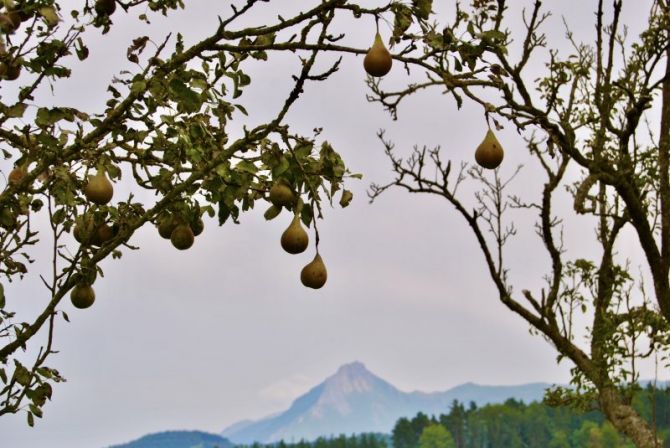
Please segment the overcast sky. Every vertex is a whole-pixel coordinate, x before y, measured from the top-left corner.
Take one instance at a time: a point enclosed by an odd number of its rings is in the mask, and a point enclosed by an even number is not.
[[[55,344],[60,353],[50,361],[69,381],[55,387],[54,400],[45,407],[45,418],[29,429],[24,414],[0,419],[0,444],[4,447],[100,448],[164,429],[197,429],[216,432],[241,419],[261,417],[286,408],[294,398],[334,372],[339,365],[356,360],[403,390],[439,391],[470,381],[485,384],[515,384],[538,381],[567,382],[569,364],[555,365],[556,352],[539,337],[529,335],[528,326],[499,303],[473,236],[455,211],[443,200],[391,190],[371,206],[365,196],[370,183],[390,181],[390,168],[375,134],[381,127],[405,154],[416,144],[442,147],[446,158],[469,161],[487,129],[480,110],[467,105],[459,112],[451,99],[437,90],[420,94],[405,103],[395,123],[377,105],[367,103],[362,58],[345,57],[341,70],[327,82],[309,85],[287,121],[307,135],[314,127],[324,127],[323,136],[337,148],[352,171],[364,173],[364,180],[349,183],[355,201],[346,209],[326,209],[326,220],[320,224],[321,252],[328,269],[329,281],[322,290],[308,290],[300,284],[299,271],[313,257],[313,248],[295,257],[282,252],[278,239],[290,220],[285,214],[270,222],[263,221],[263,206],[242,217],[242,224],[219,227],[210,221],[190,251],[178,252],[151,227],[141,229],[132,240],[142,249],[102,263],[106,275],[95,283],[97,302],[89,310],[77,310],[63,302],[72,322],[58,325]],[[213,10],[214,0],[189,0],[187,9],[166,20],[155,18],[149,29],[119,10],[113,18],[120,26],[91,45],[91,55],[69,82],[43,94],[41,100],[75,105],[99,112],[106,98],[102,93],[114,73],[129,66],[124,51],[134,37],[148,33],[158,41],[169,31],[182,30],[187,42],[194,42],[216,27],[218,10]],[[252,73],[252,88],[242,97],[253,122],[259,123],[276,112],[298,66],[296,56],[272,57]],[[510,244],[510,261],[515,290],[539,288],[549,263],[533,230],[533,216],[517,216],[520,236]],[[547,23],[553,47],[559,47],[563,34],[562,13],[580,38],[592,43],[594,1],[571,0],[544,3],[561,7]],[[498,135],[507,152],[502,174],[510,175],[519,163],[527,163],[514,188],[531,194],[537,168],[530,162],[522,139],[509,127]],[[25,313],[39,308],[48,299],[38,283],[39,265],[26,281],[6,288],[10,305]],[[567,221],[565,237],[574,254],[587,255],[594,244],[592,231],[582,232],[585,221]],[[375,30],[372,21],[338,23],[351,45],[369,46]],[[273,1],[252,19],[261,23],[315,2]],[[636,2],[625,2],[625,20],[639,27],[648,12]],[[385,82],[399,87],[408,79],[398,66]],[[441,13],[450,14],[453,2],[435,2]],[[133,187],[117,185],[117,194],[123,198]],[[636,248],[635,240],[628,235],[622,250]],[[518,9],[510,23],[520,30]],[[529,2],[513,1],[514,7]]]

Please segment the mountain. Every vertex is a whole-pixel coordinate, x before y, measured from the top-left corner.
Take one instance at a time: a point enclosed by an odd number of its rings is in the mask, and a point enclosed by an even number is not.
[[[537,383],[515,386],[484,386],[468,383],[443,392],[426,393],[422,392],[404,392],[372,373],[360,361],[340,366],[336,373],[295,400],[287,411],[253,422],[245,421],[226,428],[221,434],[234,443],[249,444],[255,441],[266,443],[283,441],[313,440],[321,436],[370,432],[389,433],[399,417],[412,417],[419,412],[434,414],[447,413],[453,400],[468,403],[472,401],[479,406],[489,403],[499,403],[511,398],[526,402],[540,400],[549,384]]]
[[[109,448],[233,448],[234,446],[230,441],[218,435],[197,431],[167,431],[144,436],[134,441],[120,445],[115,445]]]

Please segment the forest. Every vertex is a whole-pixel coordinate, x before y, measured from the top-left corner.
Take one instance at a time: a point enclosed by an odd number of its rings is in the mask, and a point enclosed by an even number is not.
[[[449,413],[431,417],[420,412],[412,418],[402,418],[397,421],[390,436],[379,434],[342,435],[328,438],[323,437],[311,442],[303,441],[292,443],[281,442],[269,445],[254,444],[252,448],[471,448],[511,448],[534,447],[561,448],[634,448],[634,444],[618,433],[599,411],[563,406],[552,406],[546,403],[534,402],[529,404],[512,399],[500,404],[490,404],[478,408],[473,402],[467,405],[456,401],[452,403]],[[649,385],[644,389],[631,394],[631,403],[664,441],[663,448],[670,448],[670,388],[659,390]]]

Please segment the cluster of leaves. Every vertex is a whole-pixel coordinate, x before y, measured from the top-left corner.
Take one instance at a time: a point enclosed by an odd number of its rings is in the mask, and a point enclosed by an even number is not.
[[[21,279],[29,272],[37,243],[52,245],[52,273],[40,275],[48,293],[47,306],[31,320],[19,321],[10,304],[19,298],[0,296],[0,415],[25,410],[30,425],[43,414],[42,407],[52,395],[52,385],[64,378],[45,363],[55,351],[52,345],[55,324],[61,317],[68,320],[62,300],[75,285],[91,285],[102,273],[99,263],[108,257],[121,257],[123,248],[133,249],[131,237],[139,227],[170,217],[194,225],[205,215],[218,216],[218,223],[240,222],[240,215],[266,199],[271,186],[280,181],[288,184],[300,198],[302,221],[310,227],[321,214],[321,201],[332,203],[335,194],[342,190],[341,205],[348,205],[352,193],[342,189],[345,179],[351,176],[340,156],[328,142],[320,140],[318,128],[311,137],[293,133],[283,119],[308,82],[325,80],[339,68],[337,63],[323,73],[313,70],[320,46],[333,39],[328,29],[339,1],[324,1],[308,11],[260,28],[234,28],[241,18],[265,2],[251,0],[233,8],[207,38],[189,47],[181,34],[158,43],[143,35],[130,41],[125,55],[137,70],[117,72],[108,88],[104,111],[88,111],[62,105],[57,82],[77,72],[95,49],[87,46],[91,28],[109,32],[117,15],[145,8],[139,19],[149,23],[155,13],[170,14],[185,5],[180,0],[117,1],[116,16],[100,13],[105,9],[90,1],[66,14],[61,3],[51,0],[19,0],[5,4],[5,15],[17,10],[31,15],[31,24],[0,36],[3,50],[0,63],[20,63],[21,75],[14,79],[3,78],[0,108],[0,140],[4,156],[6,185],[0,196],[0,284]],[[275,116],[266,123],[243,126],[248,112],[241,101],[252,80],[247,68],[255,61],[268,59],[267,47],[286,45],[294,38],[284,36],[302,35],[302,43],[314,47],[297,58],[294,80]],[[93,172],[104,173],[115,182],[123,182],[134,191],[127,197],[116,197],[109,203],[93,203],[84,192]],[[55,93],[56,105],[40,106],[33,103],[38,94],[51,87]],[[29,345],[41,331],[46,341],[30,364],[25,360],[38,349]],[[110,229],[103,238],[96,235],[99,228]],[[56,16],[38,15],[46,7]],[[49,222],[48,230],[40,230],[39,222]]]

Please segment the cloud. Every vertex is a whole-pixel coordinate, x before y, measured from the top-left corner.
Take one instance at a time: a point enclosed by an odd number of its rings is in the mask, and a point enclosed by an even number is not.
[[[262,400],[288,406],[294,399],[303,394],[316,384],[314,379],[302,374],[296,374],[272,383],[258,392],[258,395]]]

